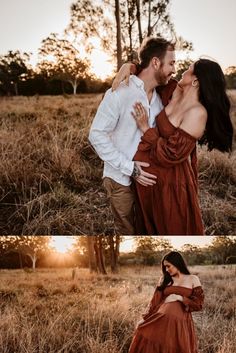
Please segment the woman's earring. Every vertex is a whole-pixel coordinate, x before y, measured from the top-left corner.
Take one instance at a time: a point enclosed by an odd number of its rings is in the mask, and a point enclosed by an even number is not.
[[[198,85],[198,80],[196,79],[195,78],[192,82],[192,86],[195,87]]]

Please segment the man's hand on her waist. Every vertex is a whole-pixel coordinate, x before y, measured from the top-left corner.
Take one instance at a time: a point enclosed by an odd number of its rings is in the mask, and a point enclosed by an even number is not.
[[[151,186],[155,184],[157,184],[156,183],[155,179],[157,178],[156,176],[150,173],[144,171],[141,167],[148,167],[151,165],[148,163],[139,161],[135,161],[134,164],[134,169],[132,175],[133,178],[140,184],[144,186]]]

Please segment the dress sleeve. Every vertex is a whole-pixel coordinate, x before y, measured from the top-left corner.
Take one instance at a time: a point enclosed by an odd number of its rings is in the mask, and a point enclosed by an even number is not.
[[[145,151],[149,150],[150,155],[150,159],[156,164],[166,168],[170,168],[177,164],[181,163],[189,157],[196,146],[196,140],[182,129],[176,128],[174,132],[168,138],[164,138],[160,136],[157,128],[149,128],[142,137],[138,149],[141,151]]]
[[[190,297],[183,297],[183,303],[185,307],[185,310],[190,312],[195,311],[201,311],[203,306],[204,300],[204,293],[202,287],[199,286],[194,288],[192,293]]]
[[[162,300],[162,292],[157,289],[156,289],[152,298],[150,302],[147,310],[142,316],[144,320],[145,320],[154,313],[157,308],[160,304]]]

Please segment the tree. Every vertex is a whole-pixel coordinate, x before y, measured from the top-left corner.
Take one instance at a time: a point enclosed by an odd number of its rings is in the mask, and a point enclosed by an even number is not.
[[[91,52],[94,47],[94,43],[93,39],[98,38],[103,49],[108,51],[115,47],[111,44],[115,43],[115,38],[113,24],[113,18],[115,11],[113,6],[114,4],[111,5],[109,0],[104,0],[103,2],[104,6],[101,7],[101,3],[97,0],[76,0],[71,6],[71,15],[69,24],[65,31],[66,34],[70,34],[74,37],[74,41],[81,44],[87,52]]]
[[[19,51],[10,51],[5,55],[0,56],[0,82],[4,91],[9,95],[11,94],[13,88],[15,95],[18,95],[18,85],[21,79],[22,81],[24,77],[26,77],[29,71],[28,64],[29,59],[31,54],[23,53]]]
[[[176,73],[175,78],[179,81],[181,79],[183,72],[185,72],[193,62],[193,60],[189,59],[185,59],[187,60],[181,60],[177,61],[176,69]]]
[[[231,66],[226,69],[225,74],[226,84],[228,89],[236,89],[236,66]]]
[[[115,0],[115,10],[116,28],[116,38],[117,56],[117,71],[119,70],[122,64],[122,51],[121,34],[121,29],[120,12],[120,2],[119,0]]]
[[[172,250],[172,247],[169,241],[169,240],[162,238],[158,236],[136,236],[135,239],[136,248],[135,252],[137,256],[141,257],[144,264],[147,265],[153,265],[159,263],[164,254]]]
[[[109,235],[108,238],[109,242],[110,256],[110,262],[111,270],[114,274],[115,273],[118,271],[118,261],[119,257],[120,249],[121,236],[117,235]]]
[[[94,249],[94,243],[95,241],[94,236],[88,236],[86,237],[87,242],[87,246],[88,254],[89,264],[90,272],[93,272],[97,270],[97,266],[96,261]]]
[[[103,274],[107,274],[106,265],[110,265],[111,269],[111,272],[116,273],[118,270],[118,266],[120,243],[123,237],[116,235],[118,236],[112,236],[99,235],[95,236],[75,236],[76,241],[75,246],[78,250],[78,247],[82,252],[83,256],[87,259],[87,263],[90,269],[90,272],[97,272]]]
[[[48,250],[48,245],[50,238],[49,236],[8,236],[4,238],[6,239],[2,239],[4,237],[1,237],[1,247],[4,251],[5,253],[14,252],[28,256],[31,259],[32,263],[32,267],[33,271],[35,271],[36,265],[37,260],[38,260],[42,253],[44,251]]]
[[[88,60],[82,59],[79,56],[79,52],[69,40],[65,39],[60,39],[57,34],[53,33],[51,35],[42,41],[42,45],[39,50],[39,54],[41,58],[41,61],[38,66],[41,72],[45,74],[52,79],[57,79],[65,82],[69,82],[73,88],[73,93],[76,94],[77,87],[82,80],[86,79],[89,75],[89,67]]]
[[[216,262],[217,263],[219,264],[226,263],[226,259],[231,256],[236,256],[236,241],[235,237],[231,236],[216,236],[213,240],[210,249],[212,252]]]
[[[190,244],[184,244],[181,249],[185,259],[186,259],[187,265],[196,265],[204,262],[205,258],[201,250],[198,246]]]
[[[69,25],[65,32],[72,34],[77,42],[82,43],[87,51],[91,50],[94,46],[92,41],[94,37],[99,38],[102,49],[108,52],[113,59],[116,52],[117,63],[117,67],[120,67],[122,60],[133,60],[137,58],[137,50],[145,37],[161,35],[169,39],[173,38],[178,39],[179,47],[185,50],[192,50],[192,43],[188,42],[176,34],[169,13],[170,0],[111,0],[105,0],[106,10],[99,5],[98,1],[86,0],[77,0],[71,6],[71,17]],[[113,27],[114,21],[116,24],[116,39]],[[112,45],[116,42],[116,46]]]
[[[123,24],[122,31],[123,29],[124,47],[127,52],[127,57],[132,60],[137,58],[134,57],[135,52],[141,44],[144,38],[152,36],[162,36],[170,40],[173,39],[177,42],[177,49],[186,51],[191,51],[193,47],[192,43],[185,40],[176,34],[174,27],[169,14],[170,0],[143,0],[141,3],[140,0],[128,0],[123,2],[123,7],[127,5],[128,16],[123,10]],[[129,39],[129,43],[127,43],[127,38]]]

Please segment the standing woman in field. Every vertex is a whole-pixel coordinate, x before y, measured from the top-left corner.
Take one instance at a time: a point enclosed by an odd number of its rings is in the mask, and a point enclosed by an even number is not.
[[[134,180],[134,187],[136,198],[136,234],[197,235],[204,235],[204,230],[198,197],[197,159],[196,146],[197,140],[201,144],[206,144],[209,150],[216,149],[223,152],[229,152],[232,148],[233,129],[229,114],[230,108],[230,102],[227,96],[226,91],[224,75],[218,63],[207,59],[199,59],[184,72],[177,86],[171,83],[170,90],[165,89],[165,97],[160,89],[159,91],[164,108],[156,118],[156,127],[149,127],[147,109],[137,102],[132,113],[139,129],[143,132],[134,160],[149,163],[149,167],[143,168],[146,172],[156,175],[156,184],[151,186],[142,185]],[[130,65],[126,63],[121,72],[123,80],[129,75]]]
[[[180,253],[172,251],[164,256],[161,263],[163,276],[160,281],[156,289],[150,304],[148,312],[143,315],[143,320],[138,324],[128,353],[198,353],[197,342],[191,311],[202,311],[204,296],[202,287],[198,277],[194,275],[191,275]]]

